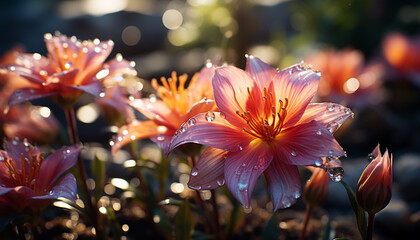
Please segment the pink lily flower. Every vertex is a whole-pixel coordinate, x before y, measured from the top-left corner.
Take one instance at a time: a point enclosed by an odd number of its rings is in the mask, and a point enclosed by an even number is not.
[[[28,142],[14,141],[5,141],[5,147],[6,151],[0,150],[0,214],[11,213],[18,213],[28,206],[34,209],[42,208],[49,204],[52,200],[61,197],[66,198],[72,201],[76,200],[77,187],[75,177],[70,173],[65,175],[56,182],[59,177],[76,163],[81,148],[77,147],[67,147],[59,149],[44,160],[44,154],[36,147],[31,146]]]
[[[304,165],[321,166],[323,157],[344,155],[345,153],[332,134],[341,125],[344,120],[353,114],[349,109],[340,105],[331,103],[309,103],[317,90],[320,74],[308,69],[301,65],[295,65],[280,71],[276,70],[256,57],[249,56],[247,60],[246,71],[230,66],[217,67],[212,81],[214,92],[215,101],[220,112],[209,111],[195,116],[188,120],[187,124],[181,133],[173,137],[169,151],[185,143],[196,143],[209,146],[204,152],[196,165],[192,170],[188,185],[194,189],[213,189],[225,184],[234,197],[248,209],[251,195],[258,177],[264,173],[275,210],[291,206],[300,195],[301,189],[299,174],[297,166]]]
[[[139,139],[149,138],[156,143],[166,152],[168,149],[172,136],[183,130],[186,125],[186,121],[196,115],[204,112],[216,110],[216,105],[213,99],[211,80],[215,69],[209,64],[198,73],[194,75],[187,89],[183,88],[187,79],[186,74],[177,77],[176,73],[172,72],[171,78],[167,80],[163,77],[161,79],[163,86],[159,86],[155,78],[152,81],[152,85],[156,90],[160,98],[159,100],[155,97],[136,99],[130,102],[130,105],[151,120],[143,121],[135,120],[119,129],[115,142],[112,147],[112,153],[114,154],[123,146]],[[195,124],[192,120],[189,124]]]
[[[14,105],[22,102],[44,97],[50,97],[59,105],[65,107],[73,106],[78,97],[84,92],[97,96],[100,94],[102,87],[101,79],[111,74],[110,70],[117,71],[114,67],[103,64],[110,53],[114,44],[112,41],[102,42],[97,39],[90,41],[81,41],[74,37],[69,38],[64,35],[56,34],[56,36],[46,33],[44,37],[49,56],[45,57],[37,53],[33,54],[20,54],[14,63],[8,65],[7,69],[12,72],[17,73],[28,80],[36,86],[18,89],[13,93],[9,99],[9,105]]]

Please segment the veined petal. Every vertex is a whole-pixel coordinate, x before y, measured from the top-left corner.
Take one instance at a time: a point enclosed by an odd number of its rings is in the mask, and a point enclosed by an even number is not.
[[[195,143],[209,146],[231,152],[235,152],[245,148],[252,140],[252,136],[232,125],[218,112],[206,112],[198,115],[188,120],[185,125],[182,125],[180,130],[173,137],[169,151],[171,151],[182,144],[189,143]]]
[[[79,71],[78,67],[70,70],[52,74],[47,80],[47,83],[58,83],[61,85],[70,86],[74,85],[74,81]]]
[[[290,165],[313,165],[323,157],[333,156],[337,157],[346,154],[333,136],[325,127],[315,121],[311,121],[311,122],[286,129],[275,139],[275,150],[277,155],[276,158]]]
[[[84,85],[68,86],[69,87],[83,91],[92,95],[98,97],[102,89],[102,83],[99,81],[95,79],[91,81],[91,82]]]
[[[224,172],[225,160],[228,152],[216,148],[208,147],[202,154],[197,164],[192,168],[190,178],[188,184],[189,188],[200,190],[208,190],[216,188],[225,184],[224,176]]]
[[[285,208],[289,207],[296,202],[297,198],[299,198],[301,194],[301,188],[300,177],[299,172],[297,166],[290,165],[284,163],[282,159],[275,157],[268,168],[265,170],[264,175],[266,179],[274,209],[276,211],[281,208]]]
[[[348,108],[338,104],[332,103],[310,103],[299,121],[296,125],[311,122],[313,119],[328,129],[333,133],[336,131],[347,118],[353,116],[353,112]]]
[[[214,97],[217,105],[221,113],[225,115],[227,121],[228,121],[233,125],[243,128],[246,124],[244,120],[236,114],[237,109],[241,113],[247,110],[247,103],[249,99],[248,89],[252,90],[255,85],[255,81],[244,71],[235,67],[231,66],[223,66],[225,67],[216,68],[214,77],[212,82],[214,91]]]
[[[252,78],[256,80],[259,85],[259,89],[268,88],[269,84],[271,83],[273,78],[277,73],[276,69],[275,69],[266,63],[261,60],[257,57],[253,56],[248,56],[247,58],[246,71],[250,74]]]
[[[52,92],[47,88],[21,88],[21,89],[14,90],[16,91],[9,97],[8,103],[10,107],[11,106],[27,101],[50,96],[55,95],[58,93],[56,92]]]
[[[137,99],[130,102],[130,105],[136,109],[148,118],[157,122],[162,123],[162,125],[167,125],[171,126],[175,129],[178,129],[182,122],[183,121],[178,118],[179,114],[177,112],[170,108],[162,101],[158,99],[150,99],[145,98],[141,99]]]
[[[7,139],[4,143],[6,151],[8,152],[2,151],[2,155],[4,155],[10,157],[16,164],[18,168],[20,165],[21,159],[22,154],[24,158],[29,158],[29,152],[30,150],[29,143],[27,147],[24,143],[20,141],[16,140],[8,141]],[[34,146],[32,154],[35,155],[39,155],[40,153],[39,148],[35,147]]]
[[[48,192],[44,195],[36,196],[31,197],[30,199],[56,199],[60,197],[61,197],[74,201],[76,200],[77,187],[76,180],[73,174],[69,173],[60,179],[58,183]]]
[[[132,123],[125,125],[120,128],[118,133],[116,136],[114,144],[112,147],[112,154],[115,155],[118,150],[125,145],[136,140],[141,139],[147,138],[158,135],[160,133],[165,135],[167,128],[163,126],[161,128],[163,129],[158,129],[159,126],[153,121],[140,121],[134,120]]]
[[[194,84],[190,84],[188,88],[188,90],[192,93],[191,98],[192,98],[192,102],[196,102],[201,100],[204,96],[208,99],[214,99],[213,93],[212,80],[215,70],[211,63],[207,63],[206,66],[201,69],[199,73],[195,73],[197,74],[193,77],[193,79],[196,77]]]
[[[303,66],[299,64],[284,69],[277,73],[273,79],[276,98],[281,100],[288,99],[287,114],[284,123],[283,128],[287,128],[296,124],[300,119],[317,90],[320,78],[320,74],[316,73],[312,70],[308,70]]]
[[[272,161],[273,155],[268,145],[262,141],[256,140],[240,152],[232,152],[228,154],[225,160],[224,174],[226,186],[232,194],[245,208],[249,208],[251,195],[258,177],[265,171]]]
[[[65,147],[58,150],[47,157],[43,162],[40,168],[39,177],[36,183],[36,188],[40,190],[50,189],[59,176],[60,176],[66,171],[75,165],[79,155],[79,152],[83,149],[80,147],[76,147],[73,146],[69,147]]]

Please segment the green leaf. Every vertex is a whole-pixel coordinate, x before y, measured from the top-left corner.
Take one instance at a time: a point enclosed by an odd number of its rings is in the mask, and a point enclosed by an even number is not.
[[[177,240],[190,240],[194,226],[193,220],[193,216],[190,209],[189,202],[185,199],[182,204],[181,204],[177,213],[175,217],[175,236]]]
[[[362,239],[364,240],[366,236],[367,227],[366,216],[364,211],[357,202],[355,194],[348,184],[343,181],[340,181],[346,190],[353,211],[355,216],[358,228],[360,234]]]
[[[322,240],[328,240],[333,239],[333,238],[335,234],[335,232],[333,228],[331,228],[331,222],[329,218],[325,226],[324,225],[323,234],[319,239]]]
[[[95,157],[91,164],[91,171],[95,181],[95,188],[94,195],[96,202],[98,201],[102,194],[102,190],[104,186],[105,180],[105,165],[103,160],[100,160],[96,155]]]
[[[280,234],[280,229],[278,225],[277,217],[277,213],[275,211],[272,215],[272,216],[266,224],[263,230],[262,235],[262,240],[265,240],[278,239]]]

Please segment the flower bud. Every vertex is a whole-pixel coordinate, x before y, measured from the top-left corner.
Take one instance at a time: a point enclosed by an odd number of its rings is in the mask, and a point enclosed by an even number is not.
[[[375,159],[368,165],[362,174],[360,178],[357,186],[357,190],[356,194],[359,205],[366,211],[371,214],[375,214],[384,208],[389,202],[391,198],[392,194],[392,164],[393,158],[389,156],[388,150],[386,150],[383,156],[380,154],[379,144],[372,153],[372,155]]]
[[[327,195],[328,189],[328,184],[330,179],[328,174],[321,168],[307,167],[312,171],[312,175],[311,177],[307,182],[304,189],[303,196],[304,200],[306,204],[312,206],[316,206],[321,205],[324,201]]]

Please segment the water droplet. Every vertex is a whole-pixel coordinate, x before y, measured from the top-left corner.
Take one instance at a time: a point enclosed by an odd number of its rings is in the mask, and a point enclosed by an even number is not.
[[[115,143],[114,140],[109,140],[109,144],[110,146],[114,146]]]
[[[327,110],[329,111],[333,111],[335,108],[335,104],[331,104],[327,106]]]
[[[243,162],[242,167],[246,167],[246,164],[244,163]]]
[[[13,66],[10,66],[9,69],[11,71],[15,71],[17,69]]]
[[[54,191],[52,189],[49,193],[49,195],[54,195]]]
[[[221,180],[217,180],[217,184],[220,186],[224,185],[225,184],[225,180],[223,179],[219,179]]]
[[[12,143],[13,145],[17,145],[18,143],[18,141],[17,140],[13,140]]]
[[[188,125],[192,126],[196,124],[196,119],[194,118],[190,118],[188,121]]]
[[[215,115],[212,111],[208,111],[205,115],[205,119],[209,122],[211,122],[215,119]]]
[[[292,192],[293,197],[297,199],[298,198],[302,195],[301,194],[299,190],[295,191],[293,194]]]
[[[316,166],[320,167],[323,163],[323,160],[321,159],[316,159],[315,162],[315,166]]]
[[[102,98],[106,96],[106,93],[103,91],[102,91],[99,93],[99,97]]]
[[[24,93],[19,89],[15,91],[15,95],[20,96]]]
[[[195,190],[200,190],[203,188],[200,186],[188,186],[191,188]]]
[[[187,123],[184,122],[180,127],[180,131],[183,132],[187,131],[188,127]]]
[[[135,140],[136,138],[136,136],[135,135],[131,135],[130,138],[131,140]]]
[[[370,161],[374,160],[375,156],[374,158],[373,154],[369,154],[368,157],[369,162]]]
[[[165,139],[165,135],[163,134],[158,134],[157,137],[158,142],[159,141],[163,141]]]
[[[118,141],[122,141],[123,139],[120,135],[117,139]]]
[[[68,61],[66,61],[64,65],[65,70],[66,69],[70,69],[72,66],[72,62]]]
[[[128,130],[123,130],[122,134],[125,135],[127,135],[128,134]]]
[[[331,168],[327,170],[328,173],[330,177],[330,179],[334,181],[335,182],[340,182],[344,176],[344,169],[341,167],[334,167],[336,168]]]
[[[283,201],[282,204],[284,208],[287,208],[291,206],[291,203],[288,201]]]
[[[296,156],[296,154],[293,150],[290,154],[293,156]]]
[[[318,135],[322,135],[322,131],[320,129],[315,133]]]
[[[248,190],[247,187],[248,189],[248,184],[246,184],[238,183],[238,187],[240,191],[248,191]]]
[[[239,145],[238,147],[241,152],[243,149],[243,147]]]
[[[198,174],[198,170],[197,169],[193,169],[191,172],[192,177],[193,176],[197,176]]]
[[[345,108],[344,110],[345,114],[350,114],[351,110],[349,108]]]

